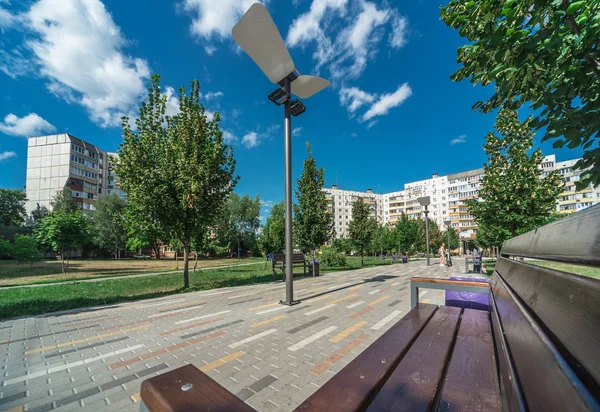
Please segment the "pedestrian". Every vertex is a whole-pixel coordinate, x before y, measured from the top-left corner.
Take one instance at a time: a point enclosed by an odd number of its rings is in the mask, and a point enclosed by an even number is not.
[[[440,258],[440,266],[445,266],[444,262],[445,258],[445,244],[442,242],[440,249],[438,251]]]

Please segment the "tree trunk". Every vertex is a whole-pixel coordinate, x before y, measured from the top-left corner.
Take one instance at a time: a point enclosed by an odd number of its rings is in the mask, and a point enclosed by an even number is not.
[[[364,267],[364,250],[361,250],[361,267]]]
[[[65,274],[66,274],[65,261],[65,255],[64,251],[61,251],[61,265],[62,273]]]
[[[159,260],[160,258],[160,248],[157,243],[154,243],[152,246],[153,249],[155,253],[156,259]]]
[[[189,288],[189,273],[188,269],[189,255],[189,243],[188,241],[184,241],[183,249],[184,251],[183,271],[184,279],[184,288]]]
[[[176,270],[180,269],[179,268],[178,265],[177,250],[174,250],[174,255],[176,262]]]
[[[196,272],[198,261],[198,253],[199,255],[198,251],[196,251],[195,262],[194,266],[193,271]]]

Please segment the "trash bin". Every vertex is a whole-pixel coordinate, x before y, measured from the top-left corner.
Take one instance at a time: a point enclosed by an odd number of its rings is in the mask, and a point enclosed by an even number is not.
[[[320,263],[319,261],[315,259],[313,262],[309,262],[309,276],[319,276],[320,274]]]

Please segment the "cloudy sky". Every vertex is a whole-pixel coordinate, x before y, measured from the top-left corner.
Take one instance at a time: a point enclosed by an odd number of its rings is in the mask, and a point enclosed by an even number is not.
[[[241,194],[260,195],[267,205],[283,199],[283,152],[282,109],[274,106],[266,97],[275,87],[231,40],[231,28],[255,0],[0,0],[0,183],[0,187],[23,188],[25,181],[27,136],[67,132],[113,152],[121,142],[120,116],[135,117],[152,73],[159,73],[172,110],[176,106],[177,90],[195,78],[201,81],[202,98],[209,115],[218,111],[222,116],[221,129],[234,148],[241,180],[236,190]],[[492,91],[451,82],[449,77],[456,68],[456,49],[464,41],[439,20],[439,6],[435,1],[295,0],[264,1],[294,58],[295,66],[304,74],[317,74],[333,82],[327,90],[305,101],[306,113],[294,119],[294,177],[300,176],[306,141],[310,141],[318,164],[326,168],[326,185],[338,183],[341,188],[387,192],[402,189],[404,183],[429,177],[433,173],[446,174],[480,167],[485,159],[482,147],[485,134],[492,128],[494,117],[473,112],[471,105]],[[560,160],[579,156],[579,151],[557,151]],[[545,153],[555,152],[548,143],[543,145]]]

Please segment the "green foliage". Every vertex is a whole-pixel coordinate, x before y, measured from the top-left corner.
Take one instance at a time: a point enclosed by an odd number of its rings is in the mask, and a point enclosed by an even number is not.
[[[74,200],[72,195],[72,191],[69,187],[65,187],[63,190],[56,193],[51,201],[52,211],[58,213],[68,213],[76,211],[81,209],[80,204]]]
[[[266,254],[275,252],[283,253],[285,246],[285,205],[283,201],[274,205],[271,210],[270,215],[266,220],[263,230],[262,242],[262,251]]]
[[[590,168],[588,173],[583,174],[578,187],[600,184],[600,147],[598,143],[600,124],[598,105],[600,97],[600,49],[597,42],[600,37],[600,0],[573,1],[561,0],[546,1],[532,0],[507,1],[487,0],[470,1],[456,0],[442,7],[441,17],[447,25],[457,30],[469,42],[457,50],[457,61],[463,65],[451,77],[456,81],[467,79],[474,84],[486,85],[494,83],[495,92],[489,100],[477,102],[474,107],[487,113],[502,106],[516,109],[525,104],[539,114],[531,124],[535,129],[546,131],[543,140],[555,139],[554,147],[582,147],[585,151],[582,159],[576,164],[580,169]]]
[[[220,115],[216,113],[212,121],[208,121],[203,105],[199,102],[200,85],[197,80],[192,81],[189,96],[184,88],[179,89],[179,112],[172,116],[166,116],[166,97],[160,90],[160,76],[153,74],[147,102],[142,103],[134,132],[127,117],[123,117],[124,141],[119,150],[118,158],[114,159],[116,172],[120,179],[120,186],[127,194],[129,203],[134,203],[144,213],[135,213],[136,218],[144,221],[143,227],[157,227],[166,239],[176,238],[182,245],[184,252],[184,287],[189,287],[189,273],[188,264],[191,241],[196,234],[204,232],[215,224],[217,217],[238,179],[234,174],[235,164],[232,148],[224,143],[222,133],[219,128]]]
[[[41,259],[40,253],[37,247],[37,242],[35,238],[31,236],[17,234],[14,238],[14,242],[12,256],[18,264],[25,263],[32,263],[37,260]]]
[[[353,249],[353,242],[349,239],[341,238],[337,238],[333,240],[331,244],[331,248],[336,251],[339,252],[346,254],[346,255],[351,253]]]
[[[12,226],[22,226],[26,217],[26,211],[24,205],[25,201],[27,200],[25,192],[20,190],[6,189],[0,189],[0,224],[5,227]]]
[[[126,247],[127,237],[127,232],[125,222],[125,201],[116,194],[107,194],[99,197],[96,203],[96,209],[93,215],[94,242],[101,247],[113,251],[115,259],[120,257],[120,251]]]
[[[31,226],[36,226],[39,220],[48,215],[49,211],[47,207],[43,205],[41,207],[39,203],[36,204],[36,209],[31,211],[29,218],[28,225]]]
[[[327,204],[326,195],[323,190],[324,180],[324,168],[318,168],[309,143],[307,143],[307,148],[308,156],[305,160],[302,175],[297,181],[297,187],[296,192],[297,203],[293,205],[294,229],[294,240],[299,249],[306,253],[313,252],[319,248],[330,239],[332,231],[332,221],[331,214],[327,212]]]
[[[347,264],[346,254],[342,253],[334,250],[330,248],[326,248],[321,256],[321,261],[324,266],[329,267],[345,267]]]
[[[395,244],[393,232],[389,226],[385,225],[377,225],[376,229],[374,232],[371,247],[373,252],[377,254],[384,252],[390,252],[395,248]]]
[[[81,248],[92,239],[89,231],[90,223],[87,217],[80,211],[65,213],[54,212],[43,218],[39,223],[34,233],[35,238],[40,245],[50,247],[56,253],[61,254],[62,268],[63,273],[67,273],[71,251]]]
[[[444,240],[442,238],[442,234],[435,220],[428,219],[429,233],[429,246],[430,248],[429,253],[433,252],[434,254],[438,250]],[[417,234],[416,238],[415,247],[417,251],[427,253],[426,240],[426,224],[424,219],[418,219],[414,221],[417,228]]]
[[[409,219],[405,213],[402,213],[401,218],[397,221],[393,231],[393,236],[399,253],[409,253],[414,250],[416,247],[418,236],[418,227],[416,221]]]
[[[4,260],[5,259],[12,259],[13,257],[13,244],[8,240],[7,240],[0,238],[0,259]]]
[[[562,184],[556,171],[543,178],[541,167],[543,156],[539,148],[528,154],[533,145],[534,133],[531,126],[531,117],[520,123],[516,111],[504,109],[499,112],[495,127],[500,136],[496,136],[493,132],[488,133],[484,147],[489,160],[484,165],[484,175],[479,192],[480,201],[472,199],[465,202],[478,223],[479,227],[477,238],[479,244],[489,246],[501,246],[504,240],[533,229],[546,223],[555,209],[556,201],[562,189]]]
[[[253,199],[247,195],[241,197],[235,193],[231,193],[217,218],[215,230],[215,235],[217,244],[222,247],[226,245],[230,245],[232,249],[232,255],[237,255],[238,247],[241,253],[247,250],[254,252],[258,249],[258,243],[257,232],[260,226],[260,198],[258,195]]]
[[[460,245],[460,238],[458,233],[453,227],[449,227],[446,231],[443,231],[441,235],[441,240],[448,246],[446,247],[452,250],[457,249],[458,249]],[[450,238],[450,242],[448,244],[448,234]]]
[[[124,211],[124,218],[128,237],[126,243],[127,249],[135,251],[145,247],[150,247],[154,252],[156,259],[160,259],[160,243],[161,231],[160,227],[156,222],[149,219],[142,208],[138,205],[133,203],[126,203]]]
[[[377,222],[369,216],[370,212],[369,206],[360,199],[359,199],[353,203],[352,210],[352,219],[349,224],[349,229],[350,237],[356,247],[360,252],[361,256],[361,266],[364,266],[364,253],[370,246],[373,239],[373,236],[377,228]]]

